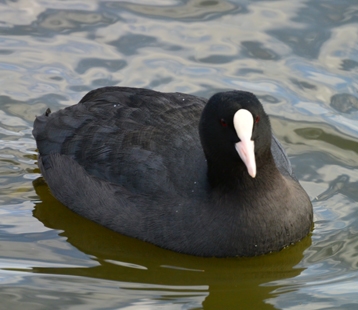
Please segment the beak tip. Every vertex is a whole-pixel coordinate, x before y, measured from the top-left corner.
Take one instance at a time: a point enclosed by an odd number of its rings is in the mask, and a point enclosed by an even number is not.
[[[245,165],[247,169],[248,174],[253,178],[255,178],[257,173],[256,169],[256,165],[254,151],[254,143],[251,139],[251,141],[245,142],[241,141],[241,142],[236,143],[235,147],[238,154]]]

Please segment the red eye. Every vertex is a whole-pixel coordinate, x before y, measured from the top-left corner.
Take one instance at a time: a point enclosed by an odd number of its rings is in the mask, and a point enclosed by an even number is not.
[[[224,119],[221,119],[220,122],[222,127],[227,127],[228,124],[227,123]]]
[[[258,114],[255,119],[255,123],[258,123],[260,119],[260,117]]]

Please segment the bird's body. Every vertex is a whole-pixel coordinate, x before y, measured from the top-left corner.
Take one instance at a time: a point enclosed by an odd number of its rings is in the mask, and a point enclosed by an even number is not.
[[[46,113],[35,120],[33,133],[36,139],[39,152],[39,164],[42,173],[54,196],[73,211],[117,232],[149,242],[165,248],[184,253],[203,256],[252,256],[279,250],[301,239],[309,233],[312,223],[312,206],[307,195],[293,175],[290,163],[280,144],[272,135],[268,118],[257,99],[252,94],[244,92],[228,92],[215,95],[208,101],[194,96],[178,93],[161,93],[150,90],[119,87],[106,87],[89,92],[78,104],[53,113]],[[256,117],[251,136],[255,146],[255,177],[249,175],[247,166],[234,148],[240,141],[232,118],[239,109],[247,109]]]

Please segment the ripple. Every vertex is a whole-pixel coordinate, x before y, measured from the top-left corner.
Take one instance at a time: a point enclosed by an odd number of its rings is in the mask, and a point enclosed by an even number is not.
[[[287,309],[350,308],[356,303],[358,234],[358,122],[357,75],[358,59],[357,6],[348,0],[306,1],[255,1],[179,0],[84,1],[19,0],[1,2],[0,43],[0,182],[1,220],[0,231],[2,252],[0,279],[4,284],[0,289],[1,303],[7,308],[45,309],[70,308],[102,309],[104,304],[110,308],[155,309],[229,308],[239,304],[255,309],[283,308]],[[77,102],[88,90],[107,85],[146,87],[169,92],[180,91],[207,97],[218,91],[238,88],[256,93],[270,115],[273,130],[288,152],[298,178],[314,202],[315,225],[311,236],[279,253],[250,259],[201,259],[170,252],[111,232],[72,213],[54,199],[42,179],[38,168],[36,146],[31,133],[34,117],[43,113],[48,107],[54,111]]]

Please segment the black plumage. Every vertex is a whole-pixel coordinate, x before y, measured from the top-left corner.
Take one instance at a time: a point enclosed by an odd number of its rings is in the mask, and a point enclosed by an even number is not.
[[[309,233],[312,225],[312,205],[307,195],[294,176],[288,158],[279,142],[272,135],[269,119],[261,104],[253,94],[240,91],[218,93],[209,100],[181,93],[162,93],[150,90],[120,87],[106,87],[91,91],[77,104],[54,113],[48,112],[36,118],[33,132],[39,152],[39,167],[54,196],[73,211],[104,226],[123,234],[156,244],[161,247],[184,253],[202,256],[254,256],[278,250],[301,239]],[[233,116],[240,109],[249,110],[255,120],[252,132],[252,139],[255,144],[257,175],[252,179],[234,146],[240,141],[233,124]]]

